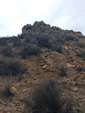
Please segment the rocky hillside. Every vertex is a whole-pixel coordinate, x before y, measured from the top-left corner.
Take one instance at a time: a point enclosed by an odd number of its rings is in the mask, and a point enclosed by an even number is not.
[[[54,78],[57,82],[58,86],[62,88],[62,96],[67,97],[73,100],[74,102],[74,106],[77,110],[77,113],[84,113],[85,111],[84,107],[85,105],[85,36],[83,36],[81,32],[75,32],[71,30],[63,30],[60,28],[48,25],[42,21],[40,22],[36,22],[32,25],[28,24],[23,27],[22,30],[22,34],[21,34],[16,37],[15,36],[11,37],[5,37],[0,38],[0,113],[27,113],[28,107],[22,100],[31,98],[31,93],[34,86],[49,78]]]

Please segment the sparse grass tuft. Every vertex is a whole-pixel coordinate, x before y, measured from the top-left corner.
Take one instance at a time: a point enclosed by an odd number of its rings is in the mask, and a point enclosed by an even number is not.
[[[25,102],[29,107],[30,105],[32,113],[72,113],[72,102],[68,100],[68,101],[64,99],[62,99],[61,95],[60,90],[56,84],[56,81],[52,80],[54,79],[49,79],[49,80],[42,83],[40,85],[35,87],[32,94],[32,99],[33,103],[30,104],[30,102],[26,100]]]
[[[12,59],[8,59],[4,58],[6,59],[0,59],[0,76],[6,76],[13,75],[17,75],[24,72],[24,70],[25,70],[20,62],[16,60]]]
[[[38,45],[31,44],[26,45],[28,46],[23,47],[20,53],[20,54],[23,59],[25,59],[29,56],[34,55],[39,55],[37,54],[41,53],[41,51],[40,47],[36,46]]]

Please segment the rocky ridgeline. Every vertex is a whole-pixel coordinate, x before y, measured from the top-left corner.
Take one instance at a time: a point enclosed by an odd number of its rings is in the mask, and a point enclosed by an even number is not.
[[[72,34],[76,36],[76,37],[85,38],[82,34],[81,32],[75,32],[72,30],[64,30],[58,27],[54,26],[51,27],[49,24],[45,24],[43,21],[39,22],[36,21],[33,25],[29,24],[25,25],[22,29],[22,34],[26,34],[32,32],[39,32],[53,34],[54,33],[58,33],[58,32],[64,35],[68,34]]]

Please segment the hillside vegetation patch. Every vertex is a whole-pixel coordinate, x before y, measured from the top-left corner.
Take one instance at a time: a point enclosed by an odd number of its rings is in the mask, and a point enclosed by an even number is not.
[[[14,59],[10,59],[4,58],[6,59],[0,59],[0,76],[6,76],[13,75],[17,75],[24,72],[25,70],[20,62]]]

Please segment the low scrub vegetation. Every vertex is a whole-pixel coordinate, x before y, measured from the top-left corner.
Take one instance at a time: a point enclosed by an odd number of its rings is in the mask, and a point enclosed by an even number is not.
[[[0,38],[0,46],[6,46],[7,44],[7,38]]]
[[[41,33],[32,33],[31,35],[29,34],[25,36],[25,40],[24,43],[27,44],[34,44],[41,48],[47,48],[53,50],[51,51],[56,51],[60,53],[62,53],[62,49],[60,48],[62,48],[62,44],[64,44],[64,41],[62,37],[60,37],[60,33],[58,36],[57,33],[55,34]]]
[[[83,51],[78,53],[77,52],[77,56],[81,57],[84,61],[85,59],[85,51]]]
[[[71,34],[67,34],[65,38],[66,41],[70,41],[71,39],[71,41],[75,40],[75,35]]]
[[[25,59],[29,56],[34,55],[39,55],[37,54],[41,53],[41,51],[40,47],[39,47],[36,45],[32,44],[28,44],[28,45],[23,47],[20,53],[21,57],[24,59]]]
[[[62,46],[59,44],[54,44],[51,46],[51,50],[56,51],[60,53],[62,53]]]
[[[21,42],[19,38],[14,38],[13,41],[13,45],[14,47],[18,47],[21,46]]]
[[[7,47],[7,46],[3,48],[2,51],[2,55],[6,57],[12,57],[13,56],[13,52],[11,47]]]
[[[45,47],[50,48],[51,46],[50,39],[50,35],[48,34],[41,33],[37,35],[38,45],[38,46],[43,47]]]
[[[81,48],[85,48],[85,43],[81,42],[79,42],[78,41],[77,46]]]
[[[57,88],[56,82],[52,79],[49,80],[44,82],[38,86],[35,87],[32,94],[32,99],[33,103],[30,103],[28,100],[28,103],[26,98],[25,103],[29,105],[31,107],[32,113],[72,113],[72,102],[70,101],[65,100],[67,101],[64,100],[66,99],[62,99],[61,95],[60,90],[61,89]]]
[[[19,61],[13,59],[9,59],[5,58],[6,59],[0,59],[0,76],[4,76],[13,75],[17,75],[24,72],[25,70],[22,65]]]

